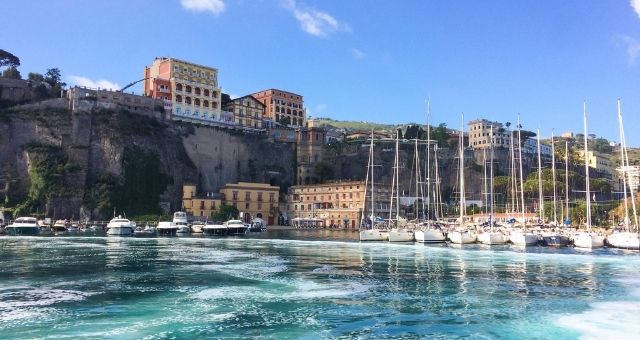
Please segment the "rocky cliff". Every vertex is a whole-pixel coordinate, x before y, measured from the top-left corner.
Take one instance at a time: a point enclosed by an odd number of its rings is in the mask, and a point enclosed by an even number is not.
[[[96,218],[110,216],[113,210],[130,214],[155,212],[160,202],[167,202],[172,210],[181,208],[182,183],[197,183],[200,191],[215,192],[226,183],[240,181],[268,182],[286,187],[293,182],[295,167],[295,147],[291,144],[269,142],[266,137],[207,127],[184,125],[122,110],[98,110],[70,112],[65,98],[0,110],[0,199],[3,206],[21,213],[40,212],[52,217],[78,217],[81,209]]]

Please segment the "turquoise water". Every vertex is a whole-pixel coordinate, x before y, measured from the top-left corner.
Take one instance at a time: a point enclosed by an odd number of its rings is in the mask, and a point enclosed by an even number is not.
[[[465,337],[474,339],[497,338],[631,338],[640,333],[640,258],[639,253],[606,249],[590,252],[536,248],[524,251],[506,246],[489,248],[476,245],[462,248],[420,245],[368,244],[353,242],[357,234],[340,232],[272,231],[255,238],[155,238],[151,239],[92,237],[0,237],[0,338],[76,337],[103,338],[237,338],[253,337],[278,338],[440,338]],[[273,239],[285,236],[295,237],[300,240]],[[343,241],[318,241],[318,237]]]

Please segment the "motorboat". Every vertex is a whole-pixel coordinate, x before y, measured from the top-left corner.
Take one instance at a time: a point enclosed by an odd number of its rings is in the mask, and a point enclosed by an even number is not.
[[[509,235],[509,241],[513,244],[517,246],[530,246],[537,245],[539,241],[539,238],[537,234],[516,229],[512,229]]]
[[[471,244],[477,242],[477,235],[474,229],[457,229],[452,231],[447,234],[447,238],[453,243],[458,244]]]
[[[51,231],[56,232],[68,232],[69,222],[66,220],[60,219],[62,220],[56,220],[52,227],[51,226]]]
[[[159,222],[156,228],[159,236],[176,236],[178,229],[178,227],[172,222],[164,221],[160,221],[162,222]]]
[[[72,233],[78,233],[80,230],[79,226],[76,224],[72,224],[71,226],[67,228],[67,232]]]
[[[148,237],[155,236],[157,233],[157,229],[148,225],[144,227],[146,228],[138,227],[134,230],[134,236],[139,237]]]
[[[227,235],[228,231],[227,226],[223,224],[216,222],[207,222],[202,229],[205,236],[222,236]]]
[[[572,238],[573,239],[573,243],[576,248],[588,248],[586,249],[600,248],[604,246],[604,236],[598,234],[593,232],[579,232],[574,234]]]
[[[187,216],[186,212],[179,211],[174,213],[173,219],[173,223],[177,228],[176,233],[181,234],[186,234],[191,233],[191,229],[188,224]]]
[[[629,249],[640,250],[640,233],[634,232],[615,232],[606,237],[607,243],[611,246],[616,248]]]
[[[266,230],[266,224],[264,220],[260,218],[254,218],[251,222],[249,229],[250,232],[260,232]]]
[[[194,233],[203,233],[203,229],[205,225],[206,224],[199,223],[195,223],[191,225],[191,232]]]
[[[107,224],[106,231],[107,235],[112,236],[129,236],[134,234],[134,228],[130,220],[119,216],[114,218]]]
[[[32,217],[18,217],[12,224],[5,227],[6,232],[10,235],[36,235],[40,233],[40,228],[37,222],[37,219]]]
[[[238,220],[229,220],[224,224],[227,228],[228,235],[243,235],[247,232],[248,228],[242,221]]]

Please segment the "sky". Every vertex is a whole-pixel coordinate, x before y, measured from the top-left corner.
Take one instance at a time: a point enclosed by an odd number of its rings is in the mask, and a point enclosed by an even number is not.
[[[7,1],[2,4],[3,18],[0,22],[0,47],[20,57],[23,77],[30,72],[44,73],[48,68],[59,67],[67,84],[119,88],[142,78],[144,68],[160,56],[174,57],[219,69],[219,85],[232,96],[241,96],[269,88],[277,88],[303,95],[308,115],[333,119],[393,123],[426,123],[426,101],[430,98],[432,124],[446,123],[450,128],[461,128],[461,112],[467,120],[485,118],[501,122],[516,122],[518,112],[524,129],[539,130],[544,138],[567,131],[583,133],[583,101],[587,103],[589,133],[619,142],[616,108],[616,99],[621,98],[628,146],[640,147],[640,0],[412,0],[393,1],[371,0],[112,0],[106,1],[52,0],[47,1]],[[139,93],[141,86],[130,88]]]

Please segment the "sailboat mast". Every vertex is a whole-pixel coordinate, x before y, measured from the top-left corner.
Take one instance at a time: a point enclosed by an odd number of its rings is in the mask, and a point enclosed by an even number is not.
[[[390,200],[390,205],[388,223],[388,228],[391,229],[392,225],[391,226],[393,213],[394,199],[394,194],[396,187],[396,174],[397,168],[396,164],[397,154],[398,132],[396,132],[396,155],[394,158],[393,174],[392,179],[391,195]],[[396,195],[400,195],[397,192]]]
[[[368,159],[367,171],[365,179],[365,196],[363,201],[362,210],[360,218],[360,229],[363,229],[363,225],[365,221],[366,212],[366,203],[367,191],[369,179],[369,175],[371,167],[372,159],[372,144],[370,147],[370,151]],[[371,199],[373,199],[373,192],[371,192]],[[372,222],[372,226],[373,228],[373,224]]]
[[[370,168],[371,174],[371,219],[372,229],[374,225],[375,214],[374,189],[374,159],[373,155],[374,151],[374,141],[373,143],[374,136],[374,132],[372,128],[371,137],[370,152],[371,154],[370,159],[371,157],[370,163],[371,161],[371,170]]]
[[[521,204],[521,214],[523,226],[523,230],[527,231],[526,230],[525,209],[524,188],[523,181],[524,183],[523,176],[523,166],[521,136],[521,132],[520,117],[518,113],[517,125],[518,131],[518,143],[519,165],[519,172]]]
[[[464,173],[464,136],[463,138],[464,130],[464,113],[462,113],[461,124],[461,129],[459,137],[459,147],[460,159],[459,161],[460,167],[460,216],[461,224],[464,225],[464,218],[466,205],[465,198]]]
[[[565,141],[565,211],[566,217],[565,221],[569,221],[569,189],[568,191],[569,185],[568,186],[569,181],[568,179],[569,177],[568,171],[569,167],[569,156],[568,141]]]
[[[590,193],[589,166],[588,151],[587,124],[586,101],[583,104],[583,110],[584,132],[584,152],[585,174],[585,181],[586,209],[586,215],[587,231],[591,233],[591,208]]]
[[[487,175],[487,169],[486,162],[487,164],[486,155],[486,148],[483,148],[483,187],[482,200],[484,207],[484,212],[486,216],[488,213],[488,196]]]
[[[517,210],[516,203],[517,188],[516,181],[515,159],[514,148],[514,143],[513,134],[510,130],[510,153],[511,167],[510,171],[511,183],[511,211],[513,214]]]
[[[556,173],[555,152],[555,143],[554,136],[555,138],[553,131],[552,132],[551,144],[552,148],[552,170],[553,192],[553,216],[554,224],[558,225],[557,224],[558,220],[557,219],[557,198],[556,177]]]
[[[541,151],[540,138],[540,131],[538,128],[537,133],[537,147],[538,169],[538,183],[539,199],[538,203],[539,215],[540,222],[544,224],[544,201],[543,203],[544,198],[543,194],[542,177]]]
[[[630,188],[630,192],[632,204],[633,213],[634,217],[634,224],[637,230],[640,232],[640,227],[638,223],[638,217],[636,207],[635,197],[635,193],[634,188]],[[623,126],[621,129],[622,133],[621,141],[622,143],[622,148],[624,151],[624,157],[623,161],[625,169],[629,169],[629,162],[627,150],[626,145],[626,139]],[[622,117],[620,112],[620,121],[622,125]],[[630,178],[630,174],[628,181],[630,186],[631,183]]]
[[[426,163],[426,172],[425,170],[426,178],[426,186],[427,190],[426,201],[426,211],[423,207],[423,211],[425,214],[424,218],[427,219],[427,218],[431,203],[431,176],[430,153],[430,117],[431,113],[430,106],[430,97],[427,103],[427,129],[426,158],[427,162]]]
[[[490,185],[490,217],[489,222],[490,220],[491,231],[493,232],[494,226],[493,228],[494,205],[494,185],[493,162],[494,155],[493,140],[494,139],[493,132],[493,124],[490,129]]]
[[[624,150],[622,140],[622,135],[623,133],[621,112],[620,103],[620,99],[618,99],[617,104],[617,109],[619,128],[620,140],[621,138],[620,145],[620,153],[621,165],[623,184],[624,206],[624,210],[625,214],[624,222],[625,230],[629,232],[629,217],[627,197],[627,189],[626,172]]]

